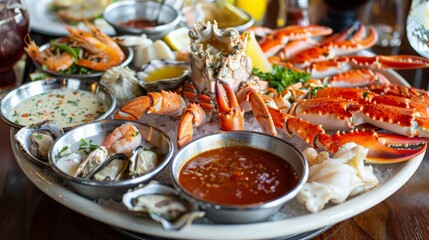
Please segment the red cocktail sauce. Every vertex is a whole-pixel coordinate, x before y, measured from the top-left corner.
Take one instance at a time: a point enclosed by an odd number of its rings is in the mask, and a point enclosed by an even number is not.
[[[278,156],[266,151],[250,147],[240,146],[235,146],[210,150],[202,153],[194,157],[185,163],[182,167],[179,174],[179,183],[188,191],[198,198],[212,203],[237,205],[244,204],[251,204],[265,202],[272,200],[281,196],[288,192],[298,184],[298,178],[296,172],[290,164]]]
[[[139,28],[143,29],[153,27],[155,26],[155,21],[146,19],[138,19],[134,20],[130,20],[126,22],[119,22],[118,24],[122,26],[132,27],[135,28]]]

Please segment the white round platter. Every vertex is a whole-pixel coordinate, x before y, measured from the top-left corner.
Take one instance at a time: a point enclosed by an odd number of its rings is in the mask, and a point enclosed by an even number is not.
[[[10,136],[13,151],[18,164],[26,176],[43,192],[61,204],[81,214],[96,220],[124,230],[152,236],[175,239],[262,239],[266,239],[292,236],[320,229],[337,223],[350,218],[369,209],[389,197],[405,184],[414,173],[422,161],[424,153],[406,162],[386,165],[373,165],[375,172],[384,176],[379,186],[363,194],[354,197],[339,205],[329,205],[323,210],[317,213],[306,213],[264,222],[248,224],[230,224],[194,223],[179,231],[166,231],[158,223],[146,218],[138,217],[121,210],[100,205],[96,202],[83,197],[55,181],[49,170],[36,166],[27,159],[19,149],[13,138],[17,131],[16,129],[11,129]],[[409,85],[400,75],[393,71],[382,71],[393,83]]]

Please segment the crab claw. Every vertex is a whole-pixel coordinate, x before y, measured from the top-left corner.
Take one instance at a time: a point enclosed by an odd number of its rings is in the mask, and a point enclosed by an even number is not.
[[[269,135],[277,136],[277,132],[271,116],[267,108],[267,104],[274,100],[266,95],[262,95],[252,87],[248,85],[246,85],[237,92],[236,96],[241,108],[245,111],[253,110],[253,113],[257,120],[264,133],[271,134]]]
[[[185,102],[181,96],[173,92],[160,91],[160,93],[156,92],[149,92],[147,96],[141,96],[134,99],[128,102],[123,106],[119,110],[114,117],[116,119],[137,120],[141,118],[145,113],[152,114],[159,114],[173,116],[180,116],[186,106]]]
[[[356,130],[346,133],[342,133],[338,132],[331,136],[327,134],[321,134],[316,138],[315,146],[329,151],[333,153],[337,152],[345,143],[354,142],[359,145],[361,145],[369,149],[368,156],[367,154],[366,162],[370,163],[383,164],[396,163],[409,160],[425,152],[427,139],[421,138],[410,138],[394,134],[378,133],[373,130],[368,131],[360,130]]]
[[[331,136],[325,133],[321,126],[285,113],[273,108],[268,107],[277,128],[284,133],[290,136],[297,136],[306,141],[310,146],[335,153],[345,144],[351,142],[361,145],[369,149],[366,161],[369,163],[384,164],[401,162],[409,160],[425,152],[428,139],[417,137],[411,138],[394,134],[378,133],[373,130],[366,131],[364,130],[353,130],[349,132],[337,132]]]
[[[192,140],[193,132],[193,128],[195,127],[199,127],[205,123],[206,123],[207,119],[205,112],[201,106],[197,104],[193,104],[191,103],[189,107],[184,112],[180,120],[177,136],[177,144],[179,148],[180,148],[191,141]]]
[[[216,96],[218,107],[218,114],[220,122],[221,128],[223,131],[240,130],[244,130],[244,110],[241,109],[236,98],[235,94],[230,86],[224,81],[220,79],[216,79]]]

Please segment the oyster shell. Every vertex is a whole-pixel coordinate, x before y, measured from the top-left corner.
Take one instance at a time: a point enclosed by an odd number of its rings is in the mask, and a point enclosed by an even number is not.
[[[156,59],[151,61],[143,66],[141,71],[137,73],[138,83],[144,88],[148,91],[174,90],[186,80],[191,78],[191,71],[189,63],[180,61],[172,60],[163,60],[165,59],[160,60]],[[180,67],[184,69],[183,74],[179,76],[174,78],[170,78],[154,81],[147,81],[148,76],[161,69],[168,67]]]
[[[45,166],[49,166],[48,159],[49,151],[55,140],[61,136],[64,132],[62,128],[57,124],[52,121],[46,120],[20,129],[14,137],[15,141],[19,144],[25,155],[31,160],[38,164]]]
[[[134,150],[132,155],[130,159],[131,165],[130,163],[129,173],[131,177],[135,177],[143,175],[153,170],[158,164],[158,154],[153,151],[146,149],[142,146],[140,146]]]
[[[81,177],[85,178],[101,164],[107,159],[108,153],[106,147],[102,146],[100,146],[89,154],[85,159],[79,166],[74,176],[77,177]]]
[[[107,159],[86,176],[87,178],[99,181],[117,181],[123,179],[126,175],[129,163],[129,158],[125,154],[121,153],[110,155]]]
[[[160,222],[165,230],[178,230],[192,223],[193,220],[203,217],[205,213],[203,211],[199,211],[197,206],[179,197],[178,192],[173,188],[159,183],[155,181],[153,181],[144,186],[139,185],[136,189],[133,189],[123,195],[122,202],[130,211],[142,214],[148,214],[153,219]]]

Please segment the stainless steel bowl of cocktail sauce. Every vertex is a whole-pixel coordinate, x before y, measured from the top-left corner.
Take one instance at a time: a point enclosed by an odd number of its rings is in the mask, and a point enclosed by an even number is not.
[[[171,167],[171,173],[174,185],[185,198],[196,203],[206,212],[207,216],[216,222],[223,223],[246,223],[264,221],[278,211],[283,205],[296,196],[308,178],[308,163],[299,150],[289,143],[281,139],[261,133],[246,131],[233,131],[209,135],[193,141],[185,146],[175,155]]]

